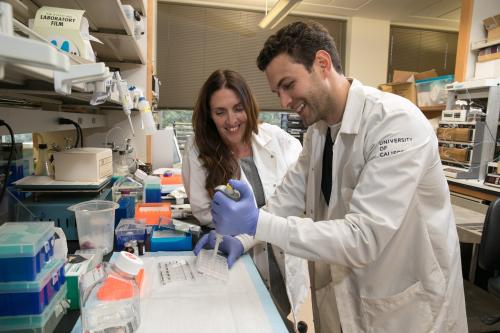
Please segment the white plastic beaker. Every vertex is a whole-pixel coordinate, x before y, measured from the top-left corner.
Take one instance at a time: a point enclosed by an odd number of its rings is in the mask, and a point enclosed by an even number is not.
[[[97,200],[91,200],[67,207],[71,211],[75,213],[80,249],[98,248],[103,249],[104,254],[110,253],[113,249],[114,231],[115,209],[120,206],[116,203],[111,201]]]

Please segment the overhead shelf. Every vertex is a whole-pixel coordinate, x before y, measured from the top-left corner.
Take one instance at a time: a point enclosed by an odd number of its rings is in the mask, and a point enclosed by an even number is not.
[[[122,0],[122,4],[126,4],[130,5],[135,9],[139,11],[144,16],[146,16],[146,8],[144,0]]]
[[[121,5],[121,0],[108,0],[104,1],[86,0],[34,0],[33,2],[39,6],[48,6],[75,9],[85,10],[84,16],[88,19],[91,32],[92,35],[101,40],[104,44],[92,42],[93,50],[97,53],[97,58],[101,61],[126,62],[145,64],[146,58],[141,49],[139,41],[133,37],[134,33],[133,22],[127,19]],[[140,7],[143,13],[146,11],[143,0],[135,0],[133,1],[124,1],[124,3],[130,4],[135,8]]]
[[[93,33],[94,36],[103,42],[103,44],[92,42],[93,50],[97,53],[97,57],[102,61],[122,62],[146,64],[146,58],[137,40],[133,36],[104,33]]]
[[[486,40],[479,41],[471,44],[471,50],[477,50],[491,46],[495,45],[500,44],[500,39],[497,39],[489,42]]]

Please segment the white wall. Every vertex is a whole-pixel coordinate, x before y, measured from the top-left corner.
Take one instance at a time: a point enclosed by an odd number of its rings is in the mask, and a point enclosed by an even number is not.
[[[347,26],[346,65],[345,72],[346,76],[353,77],[359,80],[366,85],[377,87],[378,84],[386,82],[387,75],[390,27],[390,21],[370,19],[358,17],[353,17],[348,20]]]
[[[500,0],[475,0],[473,4],[472,24],[470,34],[470,43],[474,43],[475,42],[486,39],[486,33],[483,24],[482,20],[488,17],[493,15],[500,14]],[[465,79],[469,80],[473,79],[474,75],[475,66],[476,58],[476,51],[470,51],[470,44],[469,46],[469,53],[467,61],[467,69]]]

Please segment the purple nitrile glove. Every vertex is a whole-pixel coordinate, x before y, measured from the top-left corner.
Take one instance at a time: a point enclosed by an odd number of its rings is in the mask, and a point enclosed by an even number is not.
[[[242,243],[238,239],[231,236],[223,236],[223,239],[219,246],[219,250],[227,255],[227,259],[228,267],[231,268],[235,261],[243,254],[244,250]],[[198,255],[202,248],[213,249],[215,246],[216,237],[215,231],[211,230],[209,233],[204,235],[197,243],[193,251],[194,251],[195,255]]]
[[[216,192],[213,198],[211,205],[212,218],[217,232],[223,235],[233,235],[244,234],[255,235],[258,219],[259,211],[256,205],[252,190],[245,181],[230,179],[229,183],[234,189],[240,191],[240,201],[235,201],[229,198],[221,192]]]

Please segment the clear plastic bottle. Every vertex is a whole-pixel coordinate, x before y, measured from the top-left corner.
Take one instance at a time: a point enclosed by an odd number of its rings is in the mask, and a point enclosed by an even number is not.
[[[123,251],[118,254],[117,259],[111,264],[106,263],[81,277],[79,283],[82,318],[82,324],[83,332],[94,333],[115,332],[131,333],[136,331],[140,324],[140,295],[139,284],[143,262],[136,255]]]
[[[140,112],[143,128],[147,133],[151,134],[156,131],[156,125],[153,116],[151,108],[148,101],[144,98],[146,97],[140,96],[138,102],[138,108]]]
[[[52,176],[53,174],[51,164],[49,160],[48,155],[47,144],[39,144],[38,147],[38,157],[35,171],[35,175],[38,176]]]

